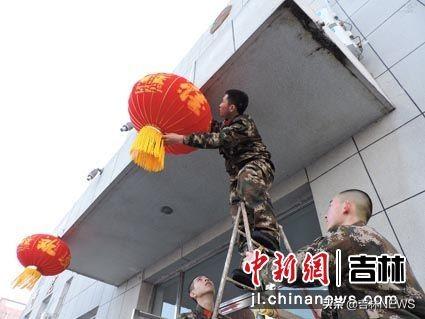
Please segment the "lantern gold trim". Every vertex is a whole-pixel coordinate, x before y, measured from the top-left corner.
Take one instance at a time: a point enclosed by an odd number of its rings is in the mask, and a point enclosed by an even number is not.
[[[29,266],[25,268],[25,269],[13,282],[12,284],[13,288],[18,287],[18,288],[31,290],[42,275],[39,271],[38,271],[36,266]]]
[[[151,172],[158,172],[164,169],[165,152],[165,148],[164,143],[162,138],[163,136],[162,132],[157,128],[151,125],[144,125],[140,130],[131,147],[130,152],[132,160],[139,166]]]

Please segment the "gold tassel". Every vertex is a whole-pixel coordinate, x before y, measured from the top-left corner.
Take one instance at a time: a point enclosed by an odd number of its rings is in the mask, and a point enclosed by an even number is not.
[[[147,125],[142,127],[139,132],[131,147],[130,152],[132,160],[139,166],[151,172],[158,172],[164,170],[165,149],[164,144],[162,138],[162,134],[160,130],[155,127]]]
[[[26,289],[31,290],[42,275],[41,274],[37,269],[35,266],[29,266],[25,268],[25,269],[13,282],[12,284],[13,288],[18,287],[22,289]]]

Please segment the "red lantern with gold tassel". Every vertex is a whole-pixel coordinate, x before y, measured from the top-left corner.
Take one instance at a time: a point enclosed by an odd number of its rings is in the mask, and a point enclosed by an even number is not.
[[[17,256],[20,262],[25,268],[24,272],[15,279],[13,283],[13,287],[32,289],[41,276],[51,276],[56,275],[64,271],[69,266],[71,258],[70,250],[64,241],[57,237],[45,234],[37,234],[24,238],[17,248]]]
[[[210,107],[205,97],[196,86],[184,78],[173,74],[159,73],[145,76],[134,85],[129,100],[129,112],[132,123],[139,132],[131,148],[131,157],[136,164],[149,171],[156,172],[163,170],[165,153],[182,154],[192,152],[194,149],[185,145],[178,145],[164,146],[161,135],[171,132],[186,135],[195,132],[205,132],[210,130],[212,117]]]

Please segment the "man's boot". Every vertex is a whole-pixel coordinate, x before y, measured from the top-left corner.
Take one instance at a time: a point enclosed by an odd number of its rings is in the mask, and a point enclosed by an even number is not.
[[[251,288],[255,289],[251,279],[251,275],[250,274],[246,274],[242,269],[238,268],[233,270],[230,277],[235,281],[240,283]],[[235,284],[235,286],[241,289],[245,289],[245,288],[239,285]]]
[[[272,251],[279,251],[280,249],[280,245],[278,240],[267,232],[266,232],[259,230],[254,230],[251,235],[253,240],[254,240],[266,248]]]
[[[251,280],[251,276],[250,274],[246,274],[242,269],[243,258],[242,258],[239,265],[239,268],[234,269],[231,273],[230,276],[233,280],[254,289],[255,288]],[[238,248],[240,254],[244,255],[244,253],[248,250],[246,241],[243,241]],[[241,286],[236,284],[235,285],[235,286],[241,289],[246,289]]]

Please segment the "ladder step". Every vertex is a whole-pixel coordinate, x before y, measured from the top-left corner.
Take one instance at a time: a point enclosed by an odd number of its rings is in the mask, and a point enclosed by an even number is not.
[[[236,281],[229,277],[226,277],[226,280],[230,282],[243,288],[244,289],[249,290],[253,292],[256,292],[257,290],[251,287],[245,285],[241,283]]]

